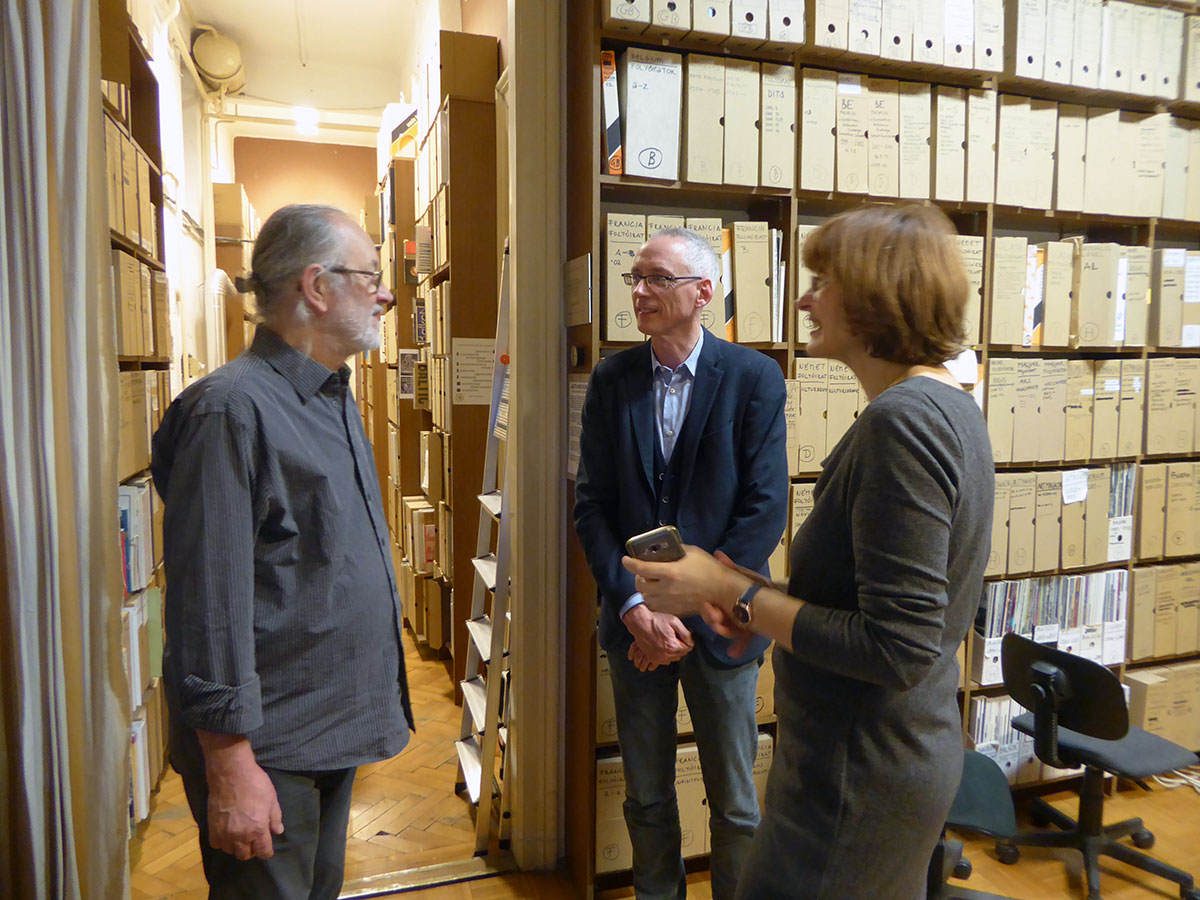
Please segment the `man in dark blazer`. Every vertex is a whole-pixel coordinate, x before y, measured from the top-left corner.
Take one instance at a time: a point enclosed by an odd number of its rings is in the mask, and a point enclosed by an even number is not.
[[[785,527],[788,486],[783,380],[779,365],[766,354],[705,334],[700,317],[720,279],[720,264],[708,241],[686,229],[665,229],[643,244],[628,275],[639,330],[651,340],[602,360],[591,377],[583,412],[575,512],[575,526],[602,597],[598,640],[609,656],[626,788],[624,811],[632,842],[634,887],[638,899],[683,898],[686,894],[674,776],[678,687],[680,682],[692,717],[710,812],[712,887],[715,900],[731,897],[760,815],[751,773],[757,746],[755,703],[758,667],[767,642],[758,637],[734,657],[728,639],[718,636],[698,617],[684,620],[648,610],[621,562],[627,538],[662,524],[676,525],[687,543],[727,554],[735,563],[762,572]]]

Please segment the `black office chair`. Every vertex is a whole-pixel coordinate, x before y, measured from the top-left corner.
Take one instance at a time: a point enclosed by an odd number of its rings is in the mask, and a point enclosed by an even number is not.
[[[1011,697],[1031,712],[1014,718],[1013,728],[1034,738],[1036,756],[1047,765],[1063,768],[1084,767],[1077,822],[1040,799],[1034,800],[1030,815],[1036,826],[1055,825],[1062,831],[1022,833],[996,845],[999,860],[1010,865],[1019,859],[1018,845],[1075,848],[1083,853],[1089,900],[1100,900],[1099,856],[1109,856],[1179,884],[1182,900],[1200,900],[1192,875],[1123,844],[1117,839],[1128,836],[1136,847],[1149,850],[1155,839],[1138,818],[1103,826],[1104,779],[1107,772],[1146,786],[1141,779],[1196,764],[1198,756],[1182,747],[1130,724],[1122,687],[1115,674],[1100,664],[1011,633],[1002,639],[1002,678]]]
[[[1003,772],[995,761],[973,750],[965,750],[962,778],[946,823],[949,828],[1006,839],[1016,835],[1016,824],[1009,784]],[[948,836],[944,828],[942,838],[935,849],[928,872],[927,900],[1012,900],[998,895],[975,891],[947,883],[950,876],[965,880],[971,873],[971,863],[962,855],[963,845],[961,841]]]

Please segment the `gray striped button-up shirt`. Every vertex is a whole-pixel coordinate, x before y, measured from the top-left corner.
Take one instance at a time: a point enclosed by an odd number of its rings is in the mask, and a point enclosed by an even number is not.
[[[182,392],[168,410],[154,439],[152,473],[165,505],[164,684],[173,724],[173,757],[199,758],[193,729],[248,735],[260,766],[299,771],[345,768],[394,756],[407,744],[411,718],[400,635],[401,615],[377,476],[370,449],[348,387],[349,368],[332,372],[260,326],[250,350]]]

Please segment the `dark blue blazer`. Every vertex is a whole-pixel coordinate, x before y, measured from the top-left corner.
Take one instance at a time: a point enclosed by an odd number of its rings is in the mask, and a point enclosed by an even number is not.
[[[734,562],[763,573],[786,525],[788,489],[784,382],[778,363],[756,350],[723,341],[705,333],[687,416],[673,453],[679,457],[679,504],[676,524],[686,542],[710,551],[723,550]],[[651,348],[647,342],[602,360],[591,376],[582,415],[581,456],[576,483],[575,526],[601,595],[599,643],[608,652],[626,652],[633,638],[619,617],[620,608],[635,591],[634,578],[621,564],[627,538],[657,526],[654,474],[655,419]],[[718,661],[731,666],[759,657],[769,642],[759,638],[738,658],[728,657],[729,640],[716,635],[698,616],[684,622]]]

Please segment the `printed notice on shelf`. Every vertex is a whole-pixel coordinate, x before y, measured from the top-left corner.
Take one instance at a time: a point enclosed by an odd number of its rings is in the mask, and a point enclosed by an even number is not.
[[[591,275],[591,255],[589,253],[567,261],[564,267],[565,273],[565,326],[589,324],[592,320]]]
[[[452,354],[453,405],[490,405],[494,357],[494,340],[488,339],[453,338]]]
[[[568,379],[569,402],[568,415],[568,434],[567,477],[572,480],[577,476],[580,459],[580,444],[582,412],[588,384],[588,375],[570,375]]]
[[[945,367],[952,376],[962,385],[975,385],[979,380],[978,361],[976,353],[972,348],[966,348],[953,358],[945,363]]]
[[[1195,303],[1200,302],[1200,254],[1188,254],[1186,258],[1184,294],[1184,303]]]
[[[429,274],[432,270],[432,229],[428,226],[416,225],[416,252],[415,271],[419,274]]]
[[[493,433],[498,440],[507,440],[510,405],[510,373],[508,365],[503,367],[502,385],[499,403],[496,412],[495,423],[493,427]]]
[[[1109,521],[1108,552],[1108,562],[1128,561],[1131,557],[1133,515],[1111,517]]]
[[[1064,505],[1079,502],[1086,500],[1088,492],[1088,469],[1079,469],[1062,472],[1062,496]]]
[[[849,74],[839,74],[838,79],[838,93],[845,95],[858,95],[862,93],[862,81],[861,76]]]
[[[413,399],[415,395],[415,372],[419,351],[414,349],[399,349],[397,353],[398,357],[398,399]]]

